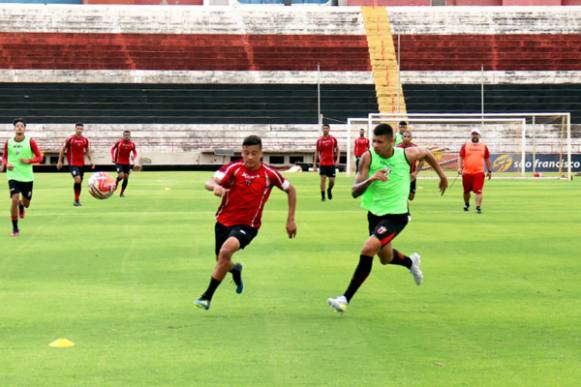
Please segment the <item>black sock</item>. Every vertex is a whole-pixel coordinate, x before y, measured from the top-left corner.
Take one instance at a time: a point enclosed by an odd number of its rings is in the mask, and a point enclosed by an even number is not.
[[[212,277],[211,278],[208,288],[201,297],[202,299],[206,300],[211,301],[212,298],[215,291],[218,287],[220,284],[222,282]]]
[[[388,264],[400,265],[410,269],[412,265],[412,259],[395,249],[393,249],[393,258],[391,262]]]
[[[479,213],[481,211],[481,207],[480,206],[476,206],[476,209]]]
[[[17,231],[18,229],[18,219],[12,219],[12,221],[13,231]]]
[[[360,260],[356,268],[351,281],[344,295],[349,303],[351,299],[366,279],[370,273],[372,268],[373,257],[362,255],[360,255]]]
[[[117,177],[116,180],[116,187],[122,179],[123,178]]]
[[[239,285],[241,280],[241,272],[235,265],[229,272],[232,274],[233,278],[234,281],[236,285]]]
[[[21,213],[24,211],[24,207],[25,208],[23,203],[21,202],[19,202],[19,210]]]
[[[321,196],[322,200],[325,200],[325,191],[321,191]]]
[[[467,209],[470,205],[469,202],[465,202],[465,206]]]
[[[122,184],[122,188],[121,193],[123,194],[125,190],[127,187],[128,183],[128,179],[124,179]]]
[[[330,200],[332,199],[332,188],[328,188],[327,191],[327,195]]]

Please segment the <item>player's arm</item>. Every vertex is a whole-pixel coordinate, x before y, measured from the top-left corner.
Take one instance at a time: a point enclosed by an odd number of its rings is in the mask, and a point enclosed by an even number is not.
[[[116,164],[116,154],[118,147],[119,143],[117,142],[111,147],[110,151],[112,163]]]
[[[447,178],[445,174],[432,152],[425,148],[419,147],[411,147],[404,150],[406,157],[410,163],[414,163],[420,160],[425,160],[436,172],[440,178],[439,187],[441,194],[443,194],[448,186],[448,182]]]
[[[294,187],[288,182],[288,187],[284,190],[287,194],[288,198],[288,212],[286,226],[286,230],[288,235],[291,239],[295,237],[297,232],[297,227],[295,221],[296,199],[296,191]]]
[[[30,143],[31,149],[34,155],[34,157],[30,159],[25,159],[21,158],[20,161],[25,164],[29,164],[40,163],[43,159],[43,155],[38,147],[37,143],[32,139],[31,138]]]
[[[2,159],[0,166],[0,172],[3,172],[5,166],[8,166],[7,158],[8,150],[8,142],[5,142],[4,147]]]
[[[461,175],[462,175],[463,171],[463,163],[465,155],[465,145],[463,145],[459,154],[458,161],[458,174]]]
[[[338,143],[336,140],[334,149],[336,156],[336,165],[339,165],[340,159],[340,148]]]
[[[85,150],[85,151],[87,155],[88,159],[91,164],[91,168],[94,169],[95,169],[95,164],[93,160],[93,153],[89,143],[87,139],[87,142]]]
[[[487,176],[488,180],[490,180],[492,176],[492,168],[490,160],[490,156],[488,148],[486,146],[485,155],[485,161],[487,169]]]
[[[57,163],[57,168],[58,170],[62,169],[64,156],[69,140],[67,139],[61,148],[59,152],[59,157]]]
[[[317,167],[318,156],[319,154],[318,147],[318,143],[314,153],[313,158],[313,171],[316,171]]]
[[[416,180],[417,176],[422,169],[425,163],[425,161],[423,160],[419,160],[421,161],[417,162],[416,168],[414,172],[411,174],[412,180]]]
[[[371,163],[371,157],[370,152],[365,152],[360,159],[359,169],[356,176],[354,184],[352,186],[352,197],[356,198],[363,194],[369,186],[369,185],[375,181],[387,181],[387,171],[383,169],[378,171],[371,177],[369,177],[369,171]]]
[[[214,195],[219,197],[223,197],[225,193],[230,191],[221,185],[221,181],[213,177],[213,178],[205,182],[205,189],[214,193]]]

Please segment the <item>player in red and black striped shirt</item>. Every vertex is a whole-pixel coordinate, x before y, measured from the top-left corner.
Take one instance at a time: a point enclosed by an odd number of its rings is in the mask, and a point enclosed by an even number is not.
[[[74,180],[74,201],[73,205],[77,207],[81,206],[80,201],[81,188],[84,175],[85,157],[85,153],[90,161],[92,170],[96,168],[92,158],[92,153],[90,149],[89,140],[83,136],[84,127],[84,123],[75,123],[75,134],[69,137],[61,149],[59,155],[59,159],[57,165],[57,169],[61,169],[63,165],[63,157],[66,152],[67,161],[69,165],[69,168]]]
[[[129,175],[131,172],[132,165],[131,161],[137,160],[137,152],[135,144],[131,139],[131,133],[128,129],[123,132],[123,138],[115,143],[111,149],[112,162],[116,165],[116,170],[118,174],[116,181],[117,186],[122,179],[123,181],[120,197],[124,197],[124,193],[128,184]],[[136,163],[134,167],[137,171],[140,165]]]
[[[242,161],[231,163],[222,167],[205,185],[206,189],[213,192],[216,196],[221,197],[222,201],[216,215],[215,234],[215,252],[217,261],[208,288],[201,297],[193,302],[197,307],[208,310],[214,293],[228,272],[232,273],[238,295],[243,292],[243,285],[241,276],[242,264],[232,262],[232,257],[238,250],[243,249],[250,243],[257,234],[261,224],[262,211],[274,186],[286,192],[288,196],[288,215],[286,225],[286,231],[290,239],[294,238],[297,231],[295,222],[296,192],[293,186],[278,172],[262,162],[262,143],[259,136],[249,136],[244,139],[242,146]]]

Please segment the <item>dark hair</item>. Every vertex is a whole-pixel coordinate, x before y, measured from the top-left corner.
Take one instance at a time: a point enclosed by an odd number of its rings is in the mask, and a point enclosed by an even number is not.
[[[123,134],[128,133],[130,134],[132,132],[129,130],[125,130],[124,129]]]
[[[384,135],[388,137],[393,138],[393,129],[389,124],[383,123],[378,125],[374,128],[373,133],[376,136]]]
[[[80,126],[80,127],[84,127],[84,124],[79,122],[77,122],[76,124],[75,122],[75,127]]]
[[[249,135],[251,136],[247,136],[243,141],[243,146],[253,146],[258,145],[262,150],[262,142],[260,137],[255,135]]]
[[[326,123],[325,122],[322,126],[324,129],[324,127],[328,127],[330,130],[330,124]]]
[[[405,121],[400,121],[399,124],[401,126],[407,126],[407,122]]]
[[[25,127],[26,127],[26,123],[24,119],[22,118],[17,118],[13,120],[13,124],[15,127],[17,123],[21,122],[24,126]]]

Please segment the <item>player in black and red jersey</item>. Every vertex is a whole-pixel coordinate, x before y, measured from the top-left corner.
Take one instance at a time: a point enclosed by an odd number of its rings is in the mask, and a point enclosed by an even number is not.
[[[95,165],[92,158],[92,153],[90,149],[89,140],[83,136],[84,127],[84,123],[75,123],[75,134],[69,137],[68,137],[60,151],[56,169],[61,169],[63,165],[63,159],[65,152],[71,174],[74,180],[74,184],[73,188],[74,192],[74,201],[73,205],[77,207],[81,206],[80,201],[81,188],[84,175],[85,159],[85,153],[89,160],[92,169],[95,169]]]
[[[213,192],[216,196],[223,198],[216,215],[215,234],[215,252],[217,261],[207,290],[194,303],[197,307],[208,310],[214,293],[228,272],[232,273],[238,295],[243,292],[243,284],[241,276],[242,264],[232,262],[232,257],[238,250],[243,249],[250,243],[257,234],[261,224],[262,211],[274,186],[286,192],[288,196],[288,213],[286,225],[286,231],[290,239],[294,238],[297,231],[295,222],[296,192],[293,186],[278,172],[262,162],[262,143],[260,137],[252,135],[245,138],[242,145],[242,160],[224,166],[215,173],[213,178],[205,184],[206,189]]]
[[[124,197],[124,193],[128,184],[129,174],[131,173],[132,165],[131,161],[137,160],[137,152],[135,143],[131,139],[131,133],[128,129],[123,132],[123,138],[116,142],[111,149],[111,155],[113,163],[116,165],[116,170],[118,174],[116,181],[117,187],[121,180],[123,180],[122,187],[120,194],[120,197]],[[139,164],[135,163],[134,167],[136,170],[140,168]]]

